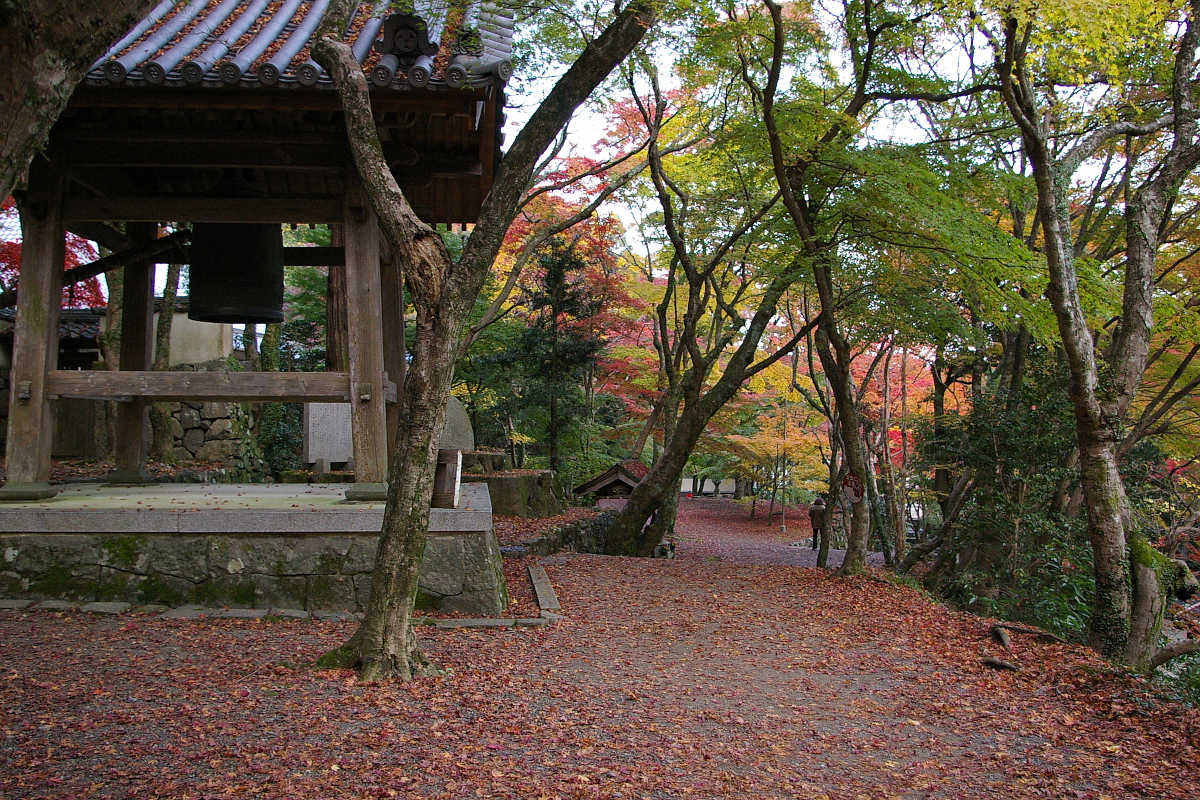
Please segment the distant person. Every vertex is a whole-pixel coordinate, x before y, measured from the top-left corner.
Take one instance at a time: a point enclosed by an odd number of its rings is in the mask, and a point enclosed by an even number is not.
[[[812,544],[811,549],[816,550],[818,546],[818,538],[820,533],[825,529],[827,521],[827,510],[822,496],[818,495],[808,510],[812,532]]]

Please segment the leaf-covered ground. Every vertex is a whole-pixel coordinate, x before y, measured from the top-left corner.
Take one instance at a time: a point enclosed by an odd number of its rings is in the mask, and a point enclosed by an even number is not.
[[[554,517],[526,518],[518,516],[500,515],[493,515],[493,525],[499,545],[515,545],[525,543],[553,530],[580,519],[597,514],[593,508],[573,507]]]
[[[1153,701],[1140,681],[1114,674],[1085,650],[1015,638],[1020,673],[995,673],[978,664],[981,654],[996,654],[984,621],[934,606],[916,592],[867,579],[841,580],[811,569],[758,562],[742,547],[721,544],[752,537],[752,530],[731,534],[721,501],[697,500],[684,507],[680,557],[673,561],[560,555],[547,568],[569,618],[548,629],[420,631],[429,654],[452,674],[407,685],[360,686],[349,672],[297,669],[350,634],[353,623],[282,621],[169,621],[133,616],[101,618],[72,613],[0,612],[0,797],[538,798],[819,797],[853,798],[1200,797],[1200,714]]]

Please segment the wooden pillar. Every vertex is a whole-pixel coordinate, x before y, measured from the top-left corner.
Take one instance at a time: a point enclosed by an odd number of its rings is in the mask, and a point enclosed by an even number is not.
[[[152,364],[152,335],[154,263],[131,263],[124,268],[120,353],[120,370],[125,371],[148,371]],[[115,468],[108,476],[109,483],[124,484],[144,484],[150,480],[145,470],[147,447],[146,431],[149,403],[145,397],[135,397],[118,405],[116,423]],[[129,222],[126,226],[126,233],[134,246],[148,245],[157,237],[157,223]]]
[[[385,239],[381,238],[381,264],[383,363],[388,380],[394,382],[397,388],[396,401],[387,404],[386,417],[386,440],[390,464],[391,457],[395,449],[396,438],[400,422],[399,398],[403,396],[403,387],[406,370],[406,355],[402,265],[392,252]]]
[[[1,500],[22,500],[43,499],[54,496],[58,491],[49,484],[53,421],[45,390],[47,372],[56,368],[65,238],[62,210],[65,180],[62,171],[38,157],[31,167],[28,190],[21,199],[22,253],[10,383],[10,405],[6,449],[7,481],[0,491]]]
[[[377,219],[357,181],[351,180],[347,190],[344,219],[347,337],[351,391],[351,420],[356,482],[346,493],[347,500],[386,500],[387,487],[386,397],[383,352],[380,255],[380,236]],[[349,177],[357,179],[352,171]]]

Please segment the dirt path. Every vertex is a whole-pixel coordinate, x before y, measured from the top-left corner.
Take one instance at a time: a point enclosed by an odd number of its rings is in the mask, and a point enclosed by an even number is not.
[[[678,558],[748,564],[816,567],[817,554],[811,547],[812,535],[807,513],[803,509],[787,508],[786,516],[777,511],[768,518],[768,505],[760,502],[755,519],[750,519],[747,506],[722,498],[681,498],[676,527],[677,553]],[[845,550],[830,549],[828,563],[834,567],[840,565]],[[882,554],[871,553],[867,561],[874,565],[883,565]]]
[[[735,562],[733,544],[715,561],[727,521],[697,505],[682,515],[680,557],[672,561],[571,556],[547,566],[569,618],[547,630],[423,631],[428,652],[453,674],[408,685],[361,686],[347,673],[295,669],[353,631],[352,625],[289,621],[184,621],[0,611],[0,797],[199,797],[818,798],[1200,797],[1200,715],[1150,701],[1140,683],[1112,674],[1082,649],[1017,642],[1021,673],[995,673],[977,664],[980,654],[993,653],[984,622],[930,604],[916,592],[867,580],[841,581],[815,569]]]

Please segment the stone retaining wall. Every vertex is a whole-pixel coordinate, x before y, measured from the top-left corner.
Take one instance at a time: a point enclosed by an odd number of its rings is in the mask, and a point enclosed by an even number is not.
[[[597,554],[605,554],[608,529],[617,516],[617,512],[602,512],[591,517],[580,519],[557,528],[533,540],[523,543],[529,553],[542,556],[564,551]]]
[[[171,404],[170,426],[174,442],[172,456],[177,463],[185,463],[193,460],[208,462],[229,462],[238,450],[241,439],[235,433],[234,404],[225,402],[210,402],[186,401]],[[250,418],[246,417],[246,424],[250,424]]]
[[[37,599],[112,600],[143,604],[226,606],[254,608],[283,607],[313,609],[364,610],[379,535],[367,533],[278,535],[232,534],[35,534],[0,534],[0,592],[7,596]],[[426,610],[443,610],[482,615],[499,615],[508,603],[499,551],[492,531],[430,533],[421,570],[418,606]]]
[[[548,470],[514,470],[500,473],[463,473],[462,478],[464,485],[470,483],[485,483],[489,489],[493,512],[497,514],[527,518],[539,518],[555,516],[562,513],[566,507],[563,490],[555,472]]]
[[[340,487],[308,488],[297,493],[291,486],[235,485],[231,486],[140,487],[121,489],[86,486],[70,487],[52,501],[4,504],[0,509],[0,596],[148,604],[360,610],[366,605],[383,512],[383,503],[343,503]],[[500,554],[492,526],[488,491],[484,484],[467,484],[456,509],[432,509],[417,599],[421,608],[485,616],[500,614],[509,605]]]

